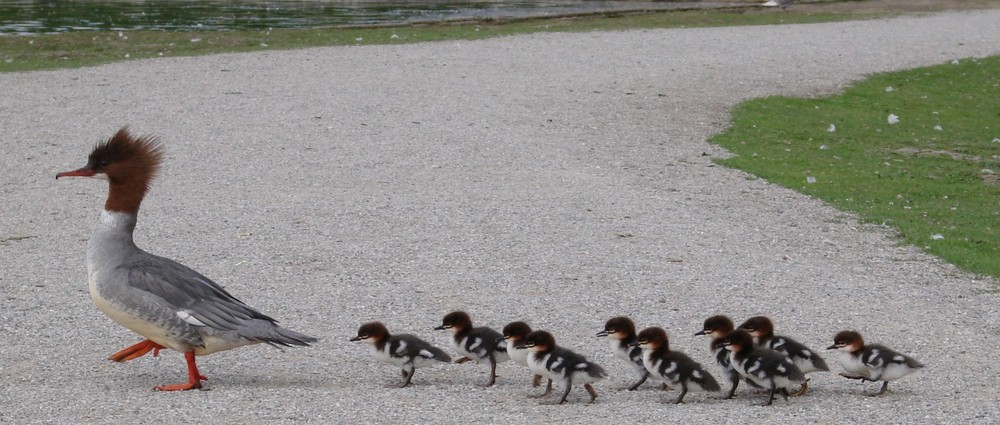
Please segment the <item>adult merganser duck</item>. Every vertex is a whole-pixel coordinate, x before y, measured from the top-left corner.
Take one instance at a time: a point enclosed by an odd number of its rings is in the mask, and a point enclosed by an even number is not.
[[[88,281],[90,295],[99,310],[116,322],[143,336],[147,339],[111,355],[110,360],[122,362],[138,358],[151,351],[157,356],[160,350],[167,348],[184,353],[189,377],[188,383],[156,386],[155,390],[166,391],[198,389],[205,378],[198,370],[195,357],[261,342],[274,346],[306,346],[318,339],[279,327],[276,320],[253,309],[231,295],[221,286],[195,271],[172,260],[145,252],[134,244],[133,235],[139,208],[162,162],[163,148],[156,136],[134,137],[125,127],[119,130],[109,139],[97,145],[91,153],[86,166],[77,170],[58,173],[55,177],[91,177],[107,180],[110,187],[104,210],[89,242],[87,253]]]
[[[862,335],[855,331],[842,331],[834,336],[834,344],[827,348],[838,350],[838,361],[845,370],[841,375],[847,378],[874,381],[883,381],[883,385],[877,393],[869,394],[871,396],[880,396],[887,391],[888,382],[910,374],[923,367],[921,363],[910,357],[878,344],[865,344]]]

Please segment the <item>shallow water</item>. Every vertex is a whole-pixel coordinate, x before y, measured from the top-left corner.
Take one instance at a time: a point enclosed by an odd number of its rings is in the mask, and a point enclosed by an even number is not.
[[[358,1],[316,0],[312,1],[284,0],[261,1],[175,0],[122,1],[110,0],[82,1],[46,1],[14,0],[0,2],[0,34],[55,33],[73,31],[161,29],[166,30],[219,30],[316,27],[320,26],[382,24],[461,19],[523,17],[614,10],[645,9],[671,9],[723,6],[725,2],[601,1],[551,1]]]

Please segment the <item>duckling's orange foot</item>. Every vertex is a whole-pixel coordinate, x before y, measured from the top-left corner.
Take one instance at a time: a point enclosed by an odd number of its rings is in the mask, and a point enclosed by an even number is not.
[[[808,384],[809,380],[808,379],[804,382],[803,382],[799,390],[792,394],[790,395],[793,397],[799,397],[803,395],[807,392],[808,388]]]
[[[167,348],[148,339],[147,339],[121,350],[108,357],[108,359],[117,362],[122,362],[132,360],[141,357],[151,351],[153,351],[153,355],[154,357],[158,356],[160,350]]]

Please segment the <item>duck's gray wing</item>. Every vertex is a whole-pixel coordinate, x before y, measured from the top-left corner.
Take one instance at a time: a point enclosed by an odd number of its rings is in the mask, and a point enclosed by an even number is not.
[[[119,268],[127,274],[128,286],[159,300],[174,310],[173,312],[178,318],[195,327],[202,326],[224,332],[235,332],[249,339],[260,340],[271,344],[286,345],[306,345],[316,339],[278,327],[276,320],[254,309],[233,296],[221,286],[199,273],[188,267],[169,259],[145,253],[127,259]]]

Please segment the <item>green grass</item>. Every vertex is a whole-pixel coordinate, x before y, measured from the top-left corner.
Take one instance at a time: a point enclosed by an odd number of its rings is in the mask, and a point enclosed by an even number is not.
[[[1000,168],[1000,56],[872,76],[834,97],[815,99],[772,97],[747,102],[734,109],[731,129],[711,140],[738,155],[718,162],[815,197],[844,210],[858,212],[865,221],[889,225],[897,229],[905,242],[919,247],[967,270],[1000,278],[1000,184],[995,181]],[[898,115],[900,122],[892,126],[886,121],[890,114]],[[832,123],[837,131],[826,131]]]
[[[508,35],[538,32],[571,32],[644,28],[663,28],[824,22],[875,17],[871,15],[825,13],[780,13],[733,9],[729,10],[656,12],[621,14],[603,14],[556,18],[433,24],[390,27],[256,30],[238,31],[203,31],[191,32],[145,31],[107,32],[77,32],[32,36],[0,36],[0,73],[78,67],[146,58],[203,55],[209,54],[342,45],[395,44],[449,40],[471,40]]]

